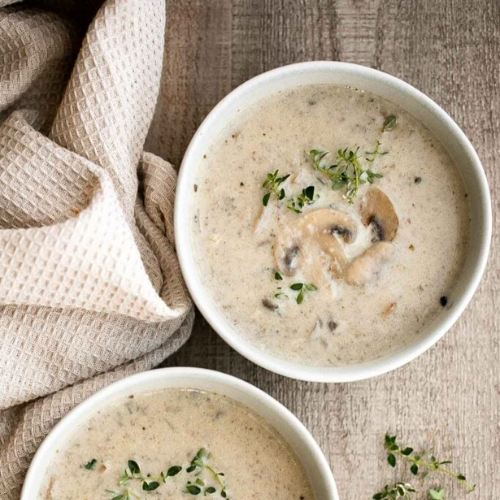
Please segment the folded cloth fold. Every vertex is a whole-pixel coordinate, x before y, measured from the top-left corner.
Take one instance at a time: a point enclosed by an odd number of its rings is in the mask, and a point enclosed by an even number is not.
[[[48,12],[26,8],[21,2],[0,11],[0,499],[18,499],[24,475],[35,450],[56,422],[75,405],[105,385],[127,375],[152,368],[178,349],[189,337],[194,315],[175,254],[173,230],[173,202],[177,175],[169,163],[143,150],[159,90],[164,46],[165,0],[107,0],[91,22],[74,63],[78,42],[72,22]]]

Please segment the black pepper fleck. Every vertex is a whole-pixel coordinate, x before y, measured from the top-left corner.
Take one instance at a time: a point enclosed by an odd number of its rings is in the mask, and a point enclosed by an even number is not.
[[[328,327],[331,332],[332,332],[338,327],[338,323],[333,320],[330,320],[328,323]]]
[[[441,296],[440,299],[440,303],[442,307],[445,307],[448,303],[448,297],[446,296]]]
[[[194,192],[197,192],[198,190],[198,185],[196,184],[194,184],[193,188],[194,186]]]
[[[420,184],[422,182],[422,178],[420,177],[415,177],[414,181],[416,185],[417,184]]]

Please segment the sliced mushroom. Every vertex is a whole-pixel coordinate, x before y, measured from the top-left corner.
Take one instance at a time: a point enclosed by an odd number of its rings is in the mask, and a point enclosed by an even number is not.
[[[328,283],[331,279],[331,275],[341,278],[350,264],[345,252],[343,242],[350,243],[354,241],[357,235],[357,222],[346,213],[326,208],[312,211],[301,216],[292,230],[293,237],[288,234],[284,233],[279,237],[274,250],[276,263],[278,270],[287,276],[294,276],[300,266],[307,278],[318,287]]]
[[[318,287],[326,286],[331,280],[331,276],[329,272],[330,258],[318,248],[317,242],[312,239],[304,239],[301,249],[303,253],[300,265],[305,278],[311,283]]]
[[[349,263],[346,254],[342,245],[338,239],[330,233],[323,232],[316,236],[316,240],[321,248],[330,258],[330,262],[329,269],[332,275],[336,277],[341,277],[347,268]]]
[[[374,280],[379,274],[383,268],[393,257],[395,253],[395,248],[393,244],[383,241],[376,243],[370,247],[350,265],[346,273],[346,279],[348,283],[355,285],[364,285]]]
[[[344,242],[351,243],[356,239],[357,233],[357,227],[356,223],[349,214],[340,211],[324,208],[309,212],[302,216],[300,220],[300,224],[303,230],[310,232],[323,233],[334,235],[335,234],[342,238]]]
[[[362,221],[365,226],[372,224],[375,229],[377,236],[374,241],[393,241],[397,232],[399,224],[399,220],[391,201],[385,193],[376,187],[371,187],[365,195],[361,208]]]

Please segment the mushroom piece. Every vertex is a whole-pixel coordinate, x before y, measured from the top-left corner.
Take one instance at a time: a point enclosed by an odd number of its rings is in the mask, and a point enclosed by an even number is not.
[[[278,241],[274,248],[274,253],[277,269],[283,274],[290,277],[295,275],[297,271],[300,258],[300,252],[299,241],[294,239],[286,244],[282,241],[278,240]]]
[[[332,266],[330,257],[320,250],[317,243],[313,238],[303,240],[301,248],[302,255],[302,259],[300,263],[304,276],[310,283],[320,287],[328,285],[331,280],[331,276],[329,272],[329,267]]]
[[[371,187],[365,195],[361,208],[362,221],[365,226],[373,225],[377,234],[375,241],[393,241],[397,232],[399,224],[399,220],[392,203],[388,196],[377,187]]]
[[[300,222],[303,233],[309,233],[321,249],[330,259],[329,268],[330,273],[336,277],[341,277],[347,268],[349,263],[342,244],[337,237],[337,236],[346,243],[351,243],[356,239],[357,233],[357,226],[355,220],[351,218],[347,213],[325,208],[312,211],[302,216]]]
[[[321,248],[330,258],[330,262],[329,269],[332,275],[336,277],[341,277],[347,268],[349,263],[343,247],[337,238],[330,233],[323,232],[316,236],[316,240]]]
[[[318,286],[326,283],[330,280],[329,273],[339,278],[343,275],[349,264],[342,242],[351,243],[356,239],[358,229],[356,221],[346,213],[326,208],[309,212],[301,216],[295,225],[290,228],[292,232],[286,230],[280,235],[274,248],[274,254],[277,267],[280,272],[287,276],[295,276],[299,266],[303,268],[304,275]]]
[[[370,247],[349,266],[345,276],[348,283],[355,285],[364,285],[372,281],[378,276],[385,264],[387,264],[393,257],[395,253],[395,248],[393,244],[383,241],[376,243]]]
[[[357,233],[357,226],[355,220],[348,214],[340,211],[324,208],[309,212],[301,217],[300,222],[301,228],[305,231],[312,233],[322,233],[328,235],[338,235],[346,243],[351,243],[356,239]]]

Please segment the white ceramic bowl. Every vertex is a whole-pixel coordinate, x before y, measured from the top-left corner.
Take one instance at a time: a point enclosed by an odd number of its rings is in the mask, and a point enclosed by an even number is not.
[[[39,448],[29,468],[22,491],[21,500],[35,500],[42,485],[48,468],[58,447],[68,441],[79,426],[85,423],[96,412],[132,394],[139,394],[161,389],[174,388],[190,388],[212,392],[229,397],[245,405],[262,417],[281,433],[300,459],[311,482],[317,500],[338,500],[338,495],[333,475],[325,458],[316,442],[300,421],[288,410],[273,398],[254,386],[234,377],[214,371],[195,368],[166,368],[151,371],[128,377],[106,387],[79,405],[58,423]]]
[[[408,84],[390,75],[362,66],[337,62],[307,62],[282,67],[260,75],[248,81],[233,91],[218,104],[203,122],[194,136],[186,152],[180,169],[175,206],[175,230],[177,251],[185,280],[192,296],[202,314],[225,341],[241,354],[261,366],[282,375],[304,380],[327,382],[347,382],[373,377],[397,368],[412,360],[436,343],[456,321],[471,299],[479,283],[487,261],[491,236],[491,205],[488,184],[478,156],[467,138],[450,116],[428,97]],[[323,84],[346,85],[369,91],[397,104],[427,126],[448,151],[460,172],[466,185],[471,209],[471,234],[469,250],[463,270],[455,288],[450,295],[451,306],[443,310],[435,321],[426,326],[413,344],[385,357],[361,364],[339,367],[311,367],[288,361],[262,351],[243,338],[228,322],[213,300],[202,282],[194,252],[191,232],[193,177],[202,157],[217,136],[240,111],[272,93],[307,84]]]

